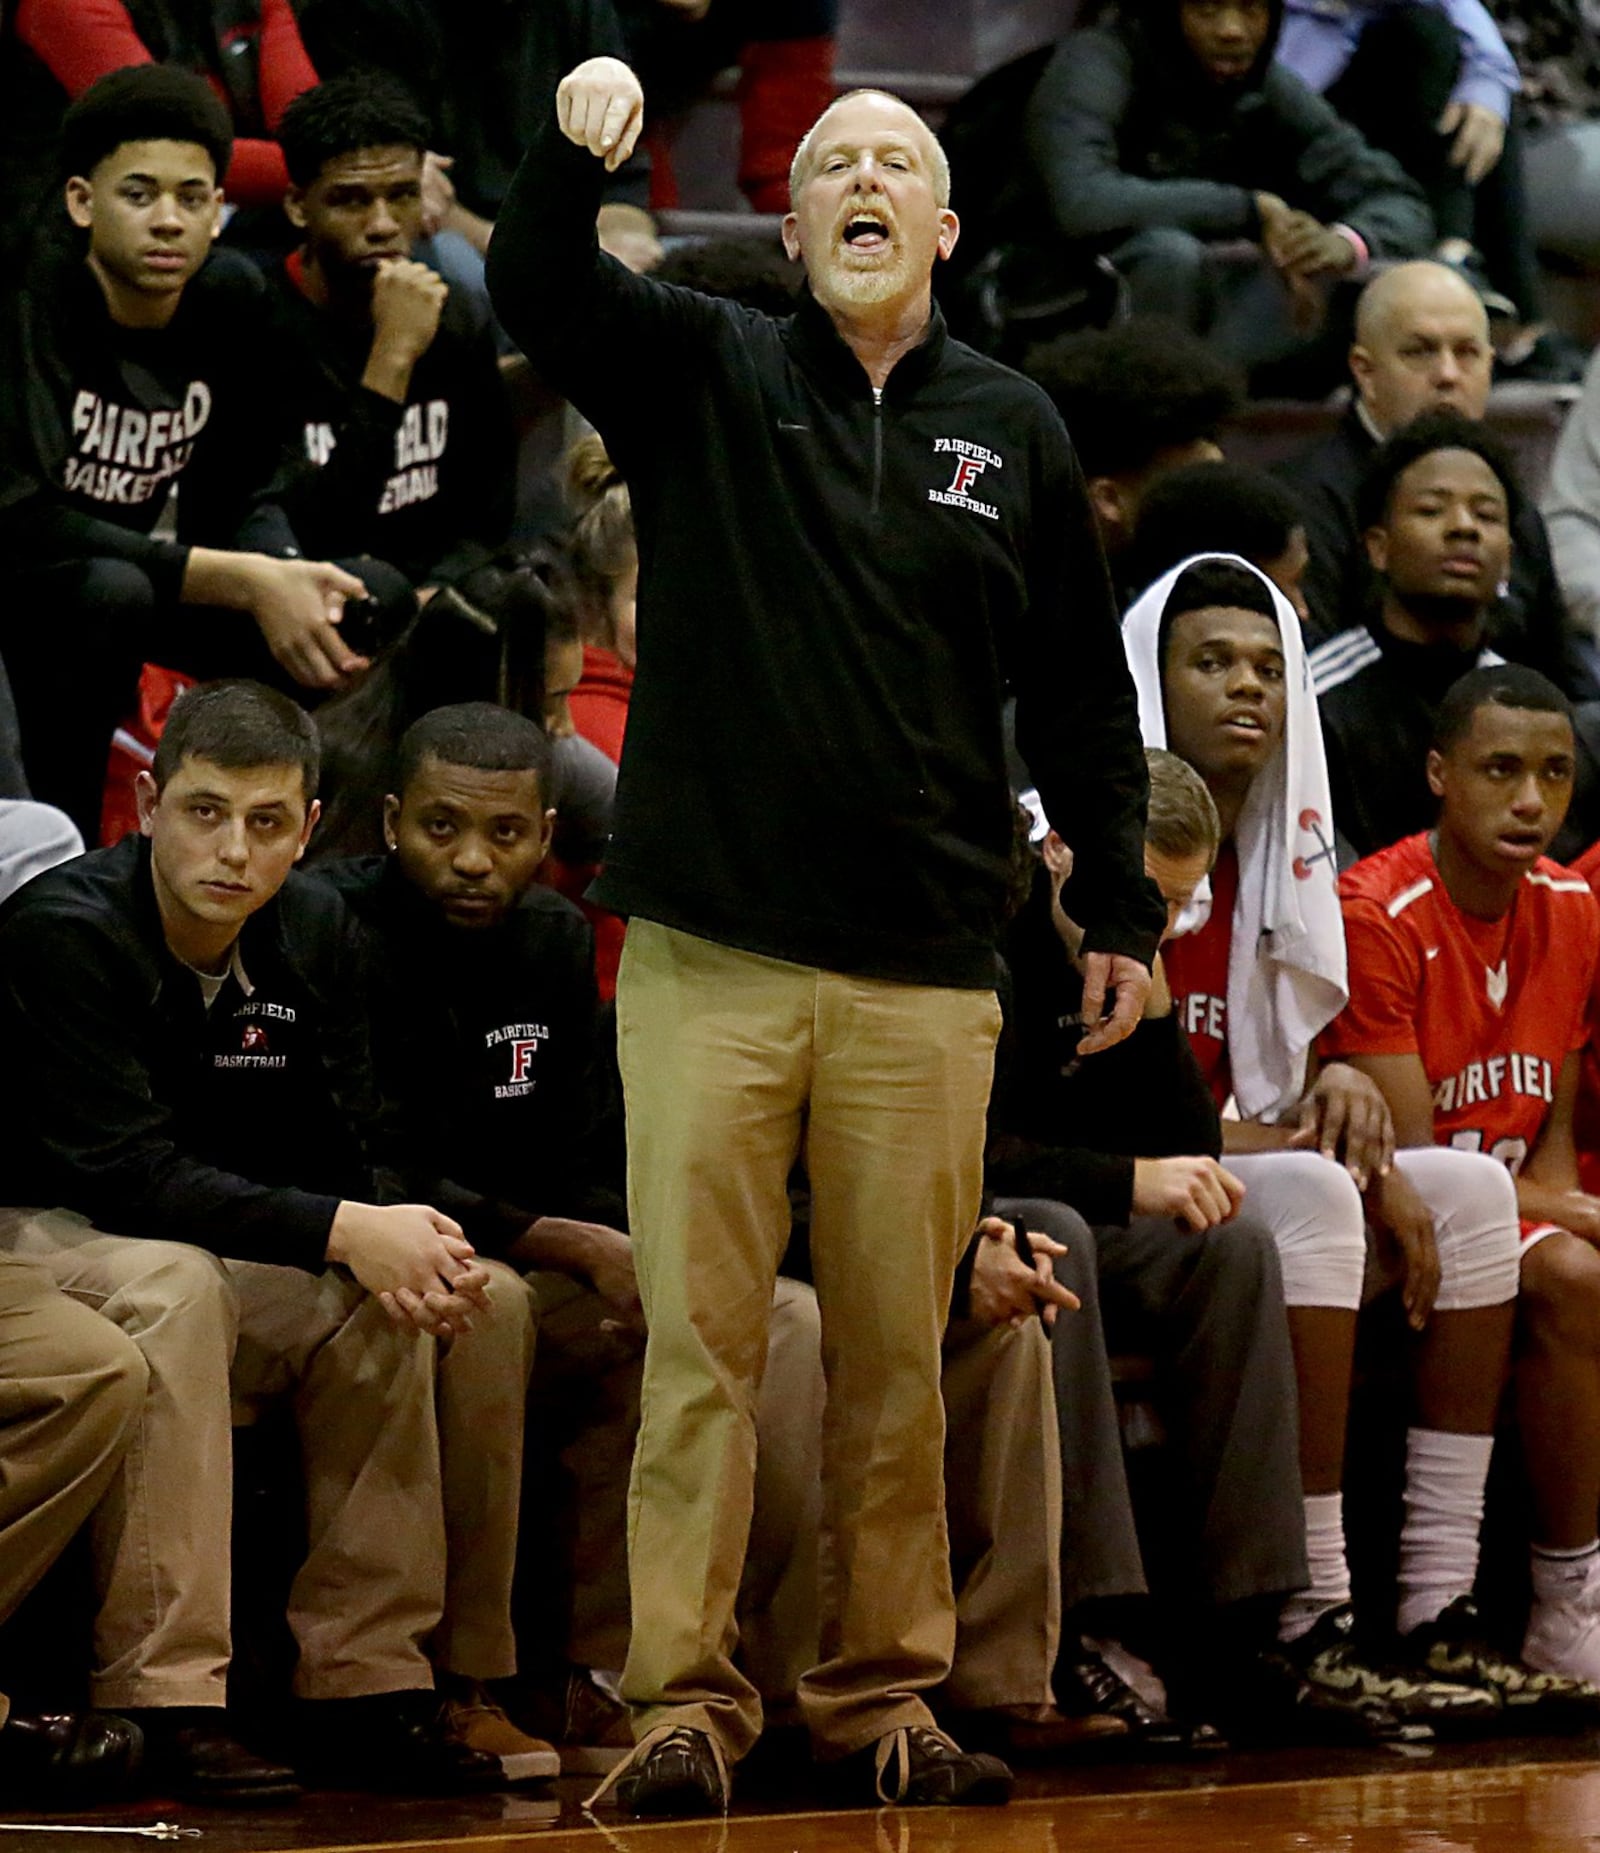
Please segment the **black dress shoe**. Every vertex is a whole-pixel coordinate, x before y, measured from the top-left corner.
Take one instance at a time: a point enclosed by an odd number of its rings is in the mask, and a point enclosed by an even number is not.
[[[1066,1716],[1081,1719],[1102,1716],[1122,1721],[1129,1736],[1129,1748],[1141,1753],[1180,1757],[1216,1754],[1227,1748],[1226,1740],[1216,1727],[1204,1721],[1180,1719],[1154,1710],[1085,1639],[1064,1639],[1052,1681],[1060,1711]]]
[[[131,1792],[142,1763],[144,1739],[137,1725],[120,1717],[93,1711],[32,1716],[12,1714],[0,1732],[0,1796],[45,1806],[60,1804],[80,1807],[123,1799]]]
[[[491,1790],[505,1785],[500,1761],[452,1738],[441,1695],[431,1690],[413,1690],[347,1699],[307,1701],[301,1705],[301,1753],[298,1760],[302,1773],[322,1788],[412,1795],[448,1795]]]
[[[293,1769],[258,1756],[228,1734],[226,1713],[219,1708],[182,1707],[178,1708],[140,1708],[130,1714],[144,1733],[146,1787],[153,1793],[174,1799],[217,1806],[248,1807],[296,1801],[303,1793]]]

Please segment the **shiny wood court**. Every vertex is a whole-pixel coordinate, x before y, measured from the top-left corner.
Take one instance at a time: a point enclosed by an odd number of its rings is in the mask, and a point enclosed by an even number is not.
[[[140,1827],[175,1819],[200,1837],[177,1842],[201,1853],[520,1853],[1204,1853],[1244,1847],[1256,1853],[1573,1853],[1600,1845],[1600,1745],[1590,1741],[1562,1746],[1505,1745],[1431,1753],[1414,1761],[1331,1754],[1295,1758],[1230,1758],[1208,1774],[1197,1768],[1031,1774],[1008,1810],[848,1811],[756,1805],[725,1820],[642,1824],[584,1815],[581,1804],[589,1783],[563,1780],[553,1795],[486,1797],[455,1803],[319,1796],[284,1814],[229,1815],[155,1804],[94,1816],[95,1823]],[[75,1833],[44,1835],[0,1833],[2,1853],[134,1853],[149,1840]]]

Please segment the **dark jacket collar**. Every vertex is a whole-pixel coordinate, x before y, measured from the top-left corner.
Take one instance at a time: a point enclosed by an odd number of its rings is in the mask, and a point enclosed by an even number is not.
[[[806,370],[820,376],[854,396],[870,398],[871,388],[865,368],[841,335],[830,316],[805,287],[798,308],[785,326],[785,343]],[[935,300],[923,341],[900,358],[891,372],[883,395],[887,401],[909,396],[935,373],[943,358],[949,338],[942,312]]]

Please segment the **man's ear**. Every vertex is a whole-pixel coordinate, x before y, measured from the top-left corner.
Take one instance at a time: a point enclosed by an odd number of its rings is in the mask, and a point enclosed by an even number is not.
[[[801,255],[797,215],[791,211],[784,216],[781,226],[781,235],[784,251],[790,262],[799,259]]]
[[[287,188],[282,202],[285,215],[292,226],[299,230],[305,230],[307,222],[304,190],[291,184]]]
[[[951,210],[945,207],[939,214],[940,231],[937,246],[939,259],[947,260],[951,257],[959,236],[960,226],[958,216]]]
[[[301,832],[295,860],[298,862],[303,856],[322,813],[321,800],[314,799],[308,804],[305,819]]]
[[[1443,757],[1437,749],[1430,749],[1427,757],[1426,774],[1430,790],[1435,798],[1443,799],[1445,784],[1443,774],[1444,763]]]
[[[396,850],[398,842],[397,830],[401,807],[400,800],[397,795],[390,793],[385,796],[383,804],[383,834],[386,848],[390,853]]]
[[[1374,366],[1371,355],[1365,347],[1358,343],[1349,348],[1347,359],[1349,369],[1356,384],[1358,397],[1365,399],[1366,389],[1372,377]]]
[[[90,182],[82,176],[73,176],[66,181],[64,197],[68,215],[74,225],[83,230],[88,230],[93,223],[92,191]]]
[[[1368,559],[1373,570],[1380,575],[1387,574],[1389,551],[1389,536],[1387,530],[1379,525],[1366,530],[1363,538]]]
[[[543,811],[541,835],[541,851],[540,860],[541,864],[549,855],[553,840],[553,834],[557,817],[557,810],[553,806]]]
[[[140,833],[147,837],[152,836],[152,825],[154,813],[159,800],[159,791],[151,771],[141,770],[135,775],[134,791]]]
[[[1100,476],[1087,478],[1088,494],[1104,543],[1113,538],[1120,542],[1127,538],[1129,527],[1127,500],[1123,487],[1113,477]]]

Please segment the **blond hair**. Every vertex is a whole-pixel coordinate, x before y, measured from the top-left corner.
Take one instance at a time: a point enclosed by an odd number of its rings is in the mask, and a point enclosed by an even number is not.
[[[950,200],[951,182],[949,162],[942,145],[924,119],[901,99],[886,91],[870,87],[861,87],[845,93],[828,106],[810,127],[798,145],[791,163],[789,182],[791,207],[804,184],[809,180],[818,129],[832,109],[857,97],[868,96],[884,97],[908,110],[926,135],[929,146],[931,175],[936,204],[941,208],[947,208]]]
[[[611,647],[609,604],[612,583],[636,563],[636,548],[629,490],[598,434],[590,432],[576,440],[567,450],[564,467],[568,503],[576,518],[568,540],[568,552],[583,602],[585,640]]]
[[[1154,748],[1145,750],[1150,790],[1145,842],[1160,855],[1178,859],[1201,853],[1214,862],[1221,838],[1220,819],[1208,788],[1193,767],[1174,753]]]

